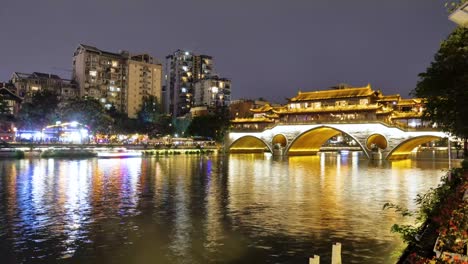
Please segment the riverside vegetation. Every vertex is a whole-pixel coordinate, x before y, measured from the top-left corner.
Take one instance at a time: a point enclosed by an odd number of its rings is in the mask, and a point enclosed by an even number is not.
[[[386,203],[382,208],[395,210],[405,217],[412,217],[416,220],[414,224],[394,224],[391,229],[392,232],[399,233],[407,246],[398,263],[468,263],[468,260],[462,258],[466,255],[468,236],[468,203],[466,200],[466,193],[468,193],[468,160],[465,159],[462,163],[462,167],[453,169],[446,174],[441,180],[439,186],[429,189],[426,193],[417,195],[415,201],[419,208],[413,211],[391,203]],[[443,253],[437,255],[435,251]]]

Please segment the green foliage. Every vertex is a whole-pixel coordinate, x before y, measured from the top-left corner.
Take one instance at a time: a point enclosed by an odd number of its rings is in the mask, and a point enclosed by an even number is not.
[[[56,113],[56,109],[58,105],[59,101],[57,94],[53,92],[46,90],[42,90],[36,92],[32,94],[30,100],[23,103],[20,110],[18,114],[18,127],[25,129],[41,129],[48,125],[55,123],[58,119]]]
[[[187,133],[192,136],[196,136],[209,137],[214,139],[217,141],[222,141],[227,130],[229,126],[229,113],[228,108],[224,107],[217,110],[213,115],[201,116],[193,118],[192,121],[187,129]]]
[[[424,73],[419,74],[420,79],[412,94],[418,97],[427,98],[426,108],[423,114],[424,118],[435,123],[443,130],[464,139],[468,138],[468,107],[465,106],[468,101],[468,91],[467,87],[468,81],[468,29],[459,27],[444,41],[443,41],[439,50],[435,56],[434,60]]]
[[[188,129],[191,124],[191,123],[193,120],[188,119],[190,118],[174,118],[176,119],[172,119],[172,124],[174,132],[174,133],[179,135],[180,136],[185,136],[190,135]]]
[[[90,130],[94,133],[102,133],[106,134],[111,132],[113,124],[113,119],[106,111],[101,104],[97,100],[89,98],[83,99],[71,99],[67,101],[61,103],[57,109],[58,115],[62,121],[76,121],[83,124],[88,125]]]
[[[138,113],[138,119],[143,123],[157,123],[162,115],[162,109],[160,104],[158,101],[157,97],[150,95],[149,96],[145,96],[143,99],[142,106],[141,110]]]
[[[468,159],[465,159],[461,161],[461,167],[464,169],[468,169]]]
[[[455,0],[451,1],[447,1],[445,4],[446,9],[447,7],[447,11],[451,13],[452,12],[456,9],[463,3],[467,2],[467,0]]]
[[[110,110],[106,111],[108,115],[112,118],[112,123],[109,128],[107,132],[110,133],[115,134],[113,133],[127,134],[139,132],[138,129],[138,124],[137,120],[128,118],[128,114],[118,111],[113,105]]]
[[[150,95],[143,98],[142,108],[138,113],[137,123],[136,123],[139,129],[139,132],[148,134],[151,136],[163,135],[172,134],[172,129],[171,118],[164,114],[160,103],[159,102],[157,97]]]
[[[429,189],[426,193],[417,195],[415,202],[418,206],[417,211],[411,211],[406,208],[390,203],[384,204],[383,209],[391,209],[405,217],[415,217],[415,225],[408,225],[394,224],[391,229],[392,232],[399,233],[404,241],[407,243],[417,243],[417,234],[419,234],[425,226],[423,224],[431,220],[433,224],[438,224],[441,215],[444,215],[447,210],[447,201],[455,200],[453,198],[456,188],[462,184],[463,179],[462,170],[458,169],[454,169],[450,172],[452,180],[451,180],[446,176],[441,179],[441,183],[438,187]]]
[[[82,150],[84,149],[76,150],[77,149],[71,150],[73,149],[67,150],[53,149],[49,149],[44,151],[41,153],[41,158],[83,158],[96,157],[97,155],[98,154],[89,150]]]

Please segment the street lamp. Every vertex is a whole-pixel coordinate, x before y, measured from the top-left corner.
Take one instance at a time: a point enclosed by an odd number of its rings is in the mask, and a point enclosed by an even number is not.
[[[464,27],[468,28],[468,2],[466,2],[459,7],[453,12],[449,15],[449,19],[454,22],[463,27]]]

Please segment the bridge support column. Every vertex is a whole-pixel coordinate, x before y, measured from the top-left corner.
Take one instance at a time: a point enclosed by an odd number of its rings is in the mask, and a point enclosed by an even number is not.
[[[382,152],[378,151],[372,151],[370,154],[369,158],[372,160],[382,160],[383,158]]]
[[[273,156],[283,156],[284,154],[285,148],[281,146],[277,147],[275,146],[273,149]]]

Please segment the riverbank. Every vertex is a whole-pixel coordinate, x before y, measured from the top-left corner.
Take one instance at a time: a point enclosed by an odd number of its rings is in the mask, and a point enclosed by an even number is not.
[[[96,147],[82,146],[78,147],[72,146],[74,147],[47,147],[25,148],[6,148],[0,149],[0,159],[5,158],[21,159],[22,158],[91,158],[95,157],[102,158],[118,158],[144,156],[160,156],[183,155],[202,155],[216,153],[220,151],[218,148],[180,148],[136,149],[132,148],[108,146],[104,147]]]
[[[468,239],[468,170],[466,164],[462,164],[462,168],[453,169],[442,179],[442,183],[437,188],[431,189],[426,193],[418,196],[416,202],[420,207],[415,220],[424,223],[418,227],[399,225],[394,225],[392,231],[400,233],[408,245],[397,263],[401,264],[418,263],[468,263],[467,249]],[[402,214],[408,214],[408,211],[402,210]]]

